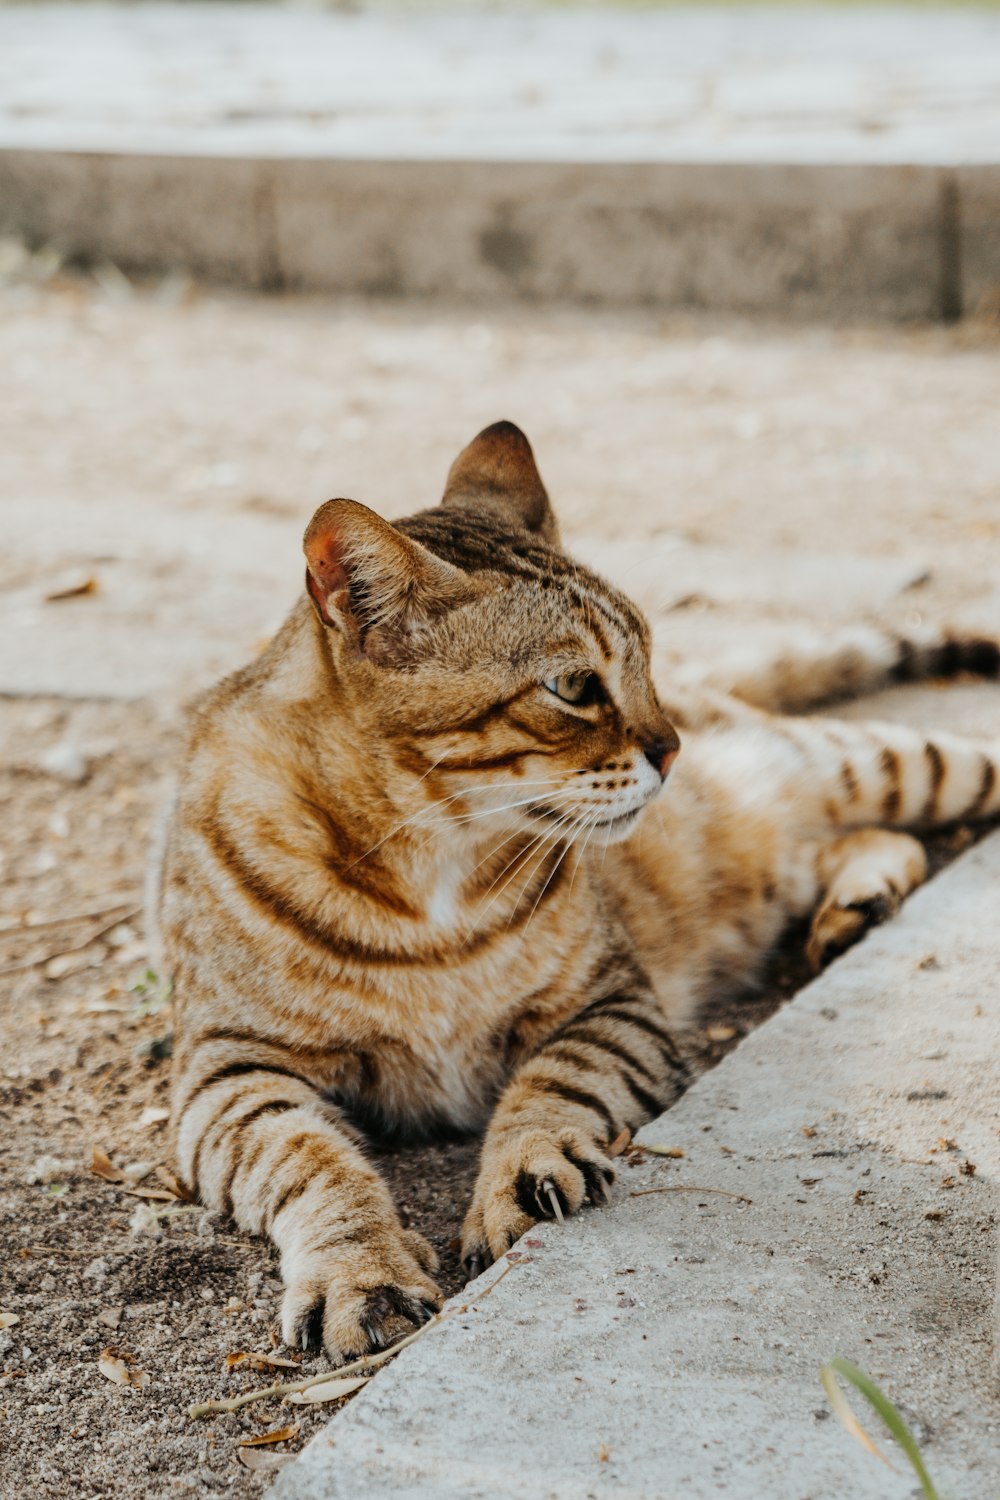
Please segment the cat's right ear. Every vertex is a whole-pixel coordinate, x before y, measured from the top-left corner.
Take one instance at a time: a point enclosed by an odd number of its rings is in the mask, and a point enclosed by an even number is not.
[[[476,586],[467,574],[440,559],[362,504],[348,499],[334,499],[321,506],[306,529],[303,546],[307,562],[306,587],[321,622],[344,633],[360,652],[375,658],[388,653],[401,636],[411,636],[428,627],[435,618],[476,596]]]

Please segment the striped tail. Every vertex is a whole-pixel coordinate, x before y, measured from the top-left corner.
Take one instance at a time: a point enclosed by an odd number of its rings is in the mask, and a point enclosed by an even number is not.
[[[1000,740],[967,739],[941,731],[927,735],[898,724],[817,721],[809,726],[822,734],[825,796],[823,807],[826,820],[839,827],[881,825],[926,828],[952,823],[986,819],[1000,813]],[[801,724],[798,732],[804,736],[808,725]]]
[[[697,684],[682,673],[674,678],[682,686],[702,685],[727,692],[752,706],[783,713],[801,713],[835,701],[856,697],[896,684],[970,674],[986,679],[1000,678],[1000,640],[933,630],[903,634],[861,625],[825,636],[818,632],[800,632],[794,645],[776,657],[766,657],[753,649],[733,654],[706,667],[696,666]]]

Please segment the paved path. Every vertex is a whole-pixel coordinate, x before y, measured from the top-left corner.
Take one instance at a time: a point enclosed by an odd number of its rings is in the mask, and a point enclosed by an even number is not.
[[[906,1413],[942,1492],[967,1500],[996,1500],[1000,1452],[991,1362],[995,1335],[991,1314],[996,1198],[1000,1005],[996,983],[995,929],[1000,837],[995,836],[910,900],[901,916],[842,959],[639,1137],[684,1155],[624,1168],[614,1204],[558,1227],[546,1223],[518,1242],[519,1264],[490,1297],[407,1351],[342,1413],[278,1479],[272,1500],[489,1500],[513,1495],[532,1500],[662,1500],[669,1495],[747,1500],[903,1500],[916,1492],[912,1473],[892,1474],[853,1444],[829,1414],[817,1377],[824,1361],[844,1355],[871,1372]]]
[[[0,145],[8,147],[259,156],[557,161],[626,161],[948,163],[996,161],[1000,150],[1000,15],[972,11],[728,9],[719,7],[641,11],[318,13],[265,6],[151,5],[134,7],[72,6],[0,8]]]

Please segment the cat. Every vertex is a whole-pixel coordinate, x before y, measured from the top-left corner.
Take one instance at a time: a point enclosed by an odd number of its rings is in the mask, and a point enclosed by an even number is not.
[[[172,1125],[179,1175],[202,1202],[278,1245],[284,1286],[282,1332],[289,1345],[321,1340],[335,1358],[360,1354],[425,1321],[440,1305],[432,1246],[403,1224],[365,1149],[366,1132],[485,1131],[480,1168],[461,1243],[466,1270],[474,1276],[541,1217],[560,1217],[607,1197],[616,1143],[675,1101],[689,1075],[675,1035],[702,1002],[751,981],[791,918],[813,916],[808,950],[815,965],[846,946],[925,878],[925,850],[905,828],[990,816],[999,810],[998,745],[893,726],[778,717],[768,705],[804,710],[858,686],[967,669],[998,676],[997,643],[935,636],[922,642],[869,631],[816,655],[753,668],[725,694],[706,684],[653,686],[648,623],[625,595],[567,556],[527,438],[509,422],[484,430],[453,464],[441,505],[393,525],[351,499],[323,504],[305,531],[306,589],[285,625],[259,658],[204,695],[194,707],[160,873],[157,916],[176,1009]]]

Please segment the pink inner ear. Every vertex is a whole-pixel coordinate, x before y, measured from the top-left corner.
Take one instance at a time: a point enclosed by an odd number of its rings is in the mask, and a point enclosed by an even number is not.
[[[311,573],[326,593],[331,594],[348,588],[348,575],[342,563],[338,536],[331,530],[310,538],[307,549],[307,559]]]
[[[349,601],[349,581],[347,572],[342,563],[337,534],[333,529],[310,537],[306,549],[308,568],[306,580],[308,590],[324,622],[330,626],[335,623],[329,612],[328,605],[332,604],[338,611],[346,612]]]

